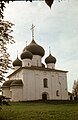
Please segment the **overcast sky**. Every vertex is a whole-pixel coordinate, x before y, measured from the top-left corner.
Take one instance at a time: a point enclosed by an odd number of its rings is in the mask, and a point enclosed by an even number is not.
[[[10,2],[10,4],[6,4],[5,15],[4,13],[5,19],[15,24],[13,28],[14,32],[13,30],[12,36],[13,35],[16,42],[15,44],[11,45],[8,46],[8,50],[10,54],[12,60],[15,60],[17,56],[17,49],[18,51],[18,55],[20,58],[20,53],[21,55],[23,49],[26,45],[26,40],[28,45],[30,43],[32,39],[31,28],[32,23],[34,24],[35,28],[35,41],[45,49],[45,56],[43,57],[43,61],[44,63],[44,59],[49,55],[49,46],[51,47],[51,51],[52,55],[56,57],[57,60],[56,65],[56,69],[60,69],[69,71],[67,75],[68,79],[68,87],[69,91],[71,91],[74,80],[78,79],[78,0],[67,0],[59,3],[60,2],[55,1],[53,4],[51,9],[46,5],[44,1],[42,2],[33,2],[33,3],[22,1],[23,2],[16,1],[18,2]]]

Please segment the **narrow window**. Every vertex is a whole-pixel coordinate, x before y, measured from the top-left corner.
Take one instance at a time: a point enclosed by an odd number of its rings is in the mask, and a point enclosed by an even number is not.
[[[29,67],[29,62],[28,65]]]
[[[10,91],[10,96],[12,99],[12,91]]]
[[[45,77],[45,79],[43,79],[43,84],[44,88],[48,88],[48,81]]]
[[[59,90],[56,91],[56,96],[59,96]]]

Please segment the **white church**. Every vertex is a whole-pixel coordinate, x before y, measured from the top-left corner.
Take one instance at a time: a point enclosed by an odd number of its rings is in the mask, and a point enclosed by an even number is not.
[[[20,56],[21,60],[17,57],[17,59],[13,62],[14,72],[12,73],[8,76],[8,80],[3,83],[2,87],[3,95],[11,99],[9,100],[12,101],[23,101],[40,100],[68,100],[68,96],[67,79],[67,71],[61,70],[55,68],[56,60],[56,58],[50,54],[45,58],[45,60],[46,68],[45,66],[42,62],[42,57],[44,56],[45,52],[44,48],[42,46],[38,45],[34,39],[34,27],[32,24],[32,39],[31,43],[24,48]]]

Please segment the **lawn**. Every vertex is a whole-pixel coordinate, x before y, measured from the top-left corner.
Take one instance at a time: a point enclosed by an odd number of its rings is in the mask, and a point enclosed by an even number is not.
[[[11,102],[9,106],[4,105],[0,106],[3,108],[1,109],[0,110],[0,120],[78,120],[78,101],[48,101],[44,102],[40,101],[35,101],[37,102],[24,102],[12,103]]]

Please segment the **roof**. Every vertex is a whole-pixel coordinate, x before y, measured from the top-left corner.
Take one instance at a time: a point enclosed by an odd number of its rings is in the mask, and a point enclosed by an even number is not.
[[[13,81],[14,80],[8,80],[4,82],[2,86],[2,88],[5,87],[10,87],[10,86]]]
[[[13,86],[23,86],[23,84],[22,80],[8,80],[4,82],[2,86],[2,88],[5,88]]]
[[[23,86],[23,84],[22,80],[13,80],[13,81],[10,86]]]
[[[55,69],[53,69],[41,67],[36,66],[38,67],[34,66],[30,66],[32,67],[21,67],[19,68],[8,76],[8,78],[12,76],[13,75],[14,75],[23,69],[34,70],[46,71],[55,72],[62,72],[67,73],[68,71],[61,70]]]

